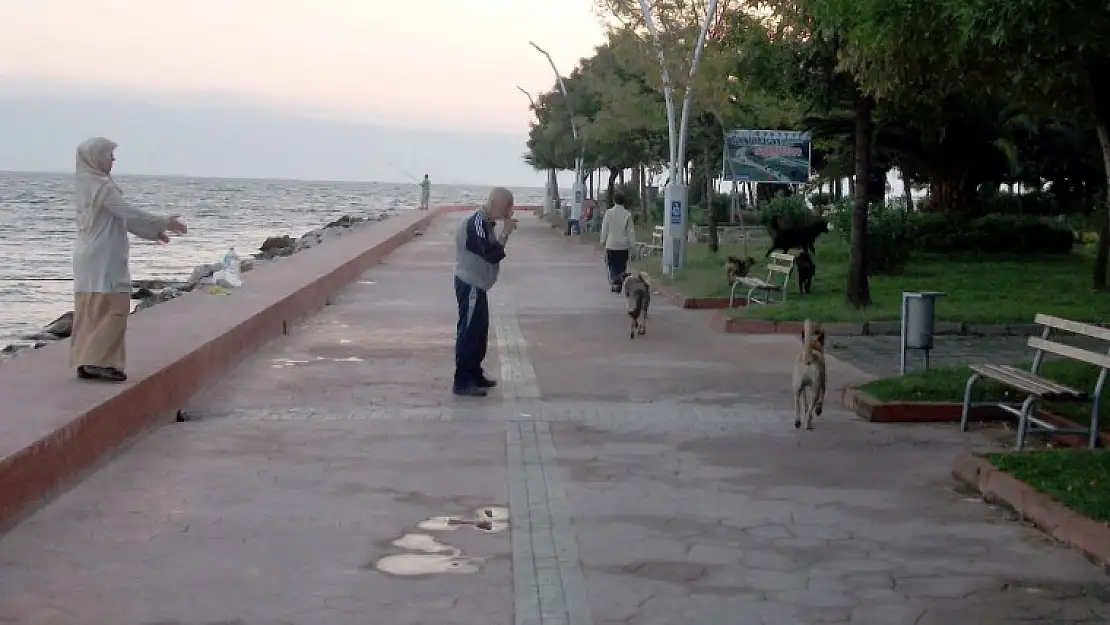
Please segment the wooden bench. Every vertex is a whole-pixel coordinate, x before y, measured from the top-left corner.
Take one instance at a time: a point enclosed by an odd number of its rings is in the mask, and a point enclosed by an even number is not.
[[[1006,365],[984,364],[970,366],[972,373],[966,384],[960,425],[961,431],[967,432],[973,387],[979,379],[987,378],[1026,395],[1021,403],[998,402],[992,404],[1018,417],[1016,449],[1021,450],[1029,433],[1038,431],[1065,434],[1086,434],[1089,438],[1089,447],[1096,448],[1099,438],[1099,415],[1101,396],[1110,366],[1110,354],[1096,352],[1049,340],[1054,329],[1093,339],[1110,342],[1110,329],[1100,327],[1042,314],[1037,314],[1033,323],[1044,326],[1041,336],[1028,338],[1028,346],[1036,351],[1029,371]],[[1071,388],[1041,376],[1038,372],[1046,352],[1099,367],[1100,371],[1093,389],[1089,390]],[[1060,428],[1035,416],[1037,408],[1042,402],[1069,403],[1092,403],[1090,428]]]
[[[635,256],[638,258],[643,258],[653,254],[661,254],[663,247],[663,241],[665,234],[665,230],[663,226],[655,226],[653,229],[652,240],[651,244],[640,242],[636,243],[636,252]]]
[[[763,279],[752,276],[741,277],[734,280],[730,292],[729,308],[734,306],[736,289],[740,286],[748,286],[747,297],[747,303],[767,304],[771,302],[772,296],[776,292],[780,294],[780,301],[785,301],[790,277],[794,269],[795,255],[773,252],[767,266],[767,278]],[[755,298],[754,293],[763,293],[763,299]]]

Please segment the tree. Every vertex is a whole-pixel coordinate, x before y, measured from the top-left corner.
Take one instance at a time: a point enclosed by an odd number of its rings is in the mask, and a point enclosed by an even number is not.
[[[1001,79],[983,82],[984,87],[1013,92],[1035,108],[1051,111],[1061,119],[1082,125],[1091,125],[1099,142],[1105,179],[1102,224],[1092,280],[1094,289],[1107,290],[1107,264],[1110,259],[1110,86],[1105,78],[1110,74],[1110,13],[1104,0],[1072,0],[1062,3],[1051,0],[1022,0],[1007,3],[1002,11],[995,2],[986,0],[944,0],[946,15],[953,24],[960,49],[967,55],[984,54],[996,59]]]

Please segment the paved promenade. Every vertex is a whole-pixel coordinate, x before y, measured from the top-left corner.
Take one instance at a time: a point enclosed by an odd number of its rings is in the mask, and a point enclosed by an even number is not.
[[[456,399],[450,394],[455,308],[452,292],[453,234],[461,215],[449,214],[334,298],[333,303],[245,362],[187,406],[192,420],[159,428],[0,539],[0,625],[803,625],[840,622],[853,625],[1102,624],[1110,621],[1106,576],[1086,560],[956,488],[948,472],[957,451],[990,443],[978,434],[961,435],[950,425],[899,426],[862,423],[837,405],[838,389],[865,376],[851,366],[832,361],[830,399],[813,432],[794,430],[788,389],[796,337],[723,335],[710,329],[704,313],[680,310],[657,298],[645,338],[629,341],[623,300],[607,291],[599,255],[524,215],[491,300],[490,373],[503,383],[486,399]]]

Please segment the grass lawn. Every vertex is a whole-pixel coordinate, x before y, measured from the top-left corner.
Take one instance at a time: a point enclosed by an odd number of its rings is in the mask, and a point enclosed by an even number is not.
[[[989,455],[988,459],[997,468],[1011,474],[1016,478],[1053,497],[1071,509],[1097,521],[1110,522],[1110,450],[1101,449],[1097,450],[1055,450]]]
[[[878,379],[862,385],[859,389],[881,401],[962,402],[964,389],[971,372],[966,366],[934,368],[928,371],[915,371],[905,375]],[[1099,373],[1098,368],[1088,364],[1069,360],[1046,360],[1038,371],[1044,376],[1073,388],[1086,391],[1093,389]],[[977,382],[972,401],[1020,401],[1024,395],[989,380]],[[1044,409],[1084,425],[1090,423],[1090,404],[1059,404],[1045,403]],[[1100,429],[1110,432],[1110,396],[1100,408]],[[1016,366],[1027,369],[1030,363],[1026,362]]]
[[[948,258],[935,255],[919,255],[910,260],[902,276],[874,276],[869,280],[873,305],[859,312],[845,303],[848,261],[848,246],[831,233],[819,238],[816,255],[817,271],[811,296],[799,296],[796,284],[792,279],[786,303],[733,310],[730,314],[752,318],[783,320],[813,319],[824,322],[859,322],[899,319],[901,291],[908,290],[942,291],[948,294],[937,302],[937,320],[973,323],[1031,323],[1036,313],[1045,313],[1079,321],[1100,321],[1110,317],[1110,294],[1095,292],[1090,287],[1094,250],[1093,246],[1077,247],[1069,256],[1031,260],[982,260]],[[727,255],[744,255],[740,244],[723,245],[717,254],[710,253],[705,243],[689,247],[686,264],[675,281],[664,280],[689,297],[728,297],[729,290],[723,266]],[[661,261],[657,255],[638,263],[638,267],[659,277]],[[748,253],[761,262],[769,244],[766,240],[753,240]],[[766,278],[766,269],[759,269],[754,275]]]

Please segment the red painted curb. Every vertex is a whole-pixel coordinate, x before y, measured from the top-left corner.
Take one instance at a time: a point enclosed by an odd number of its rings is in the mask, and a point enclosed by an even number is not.
[[[748,334],[776,334],[780,333],[801,335],[804,322],[796,321],[777,321],[739,318],[733,317],[719,312],[714,314],[711,323],[713,327],[725,333]]]
[[[938,402],[883,402],[855,388],[849,387],[844,389],[842,397],[843,404],[847,408],[866,420],[879,423],[931,423],[942,422],[953,423],[961,421],[962,405],[958,403]],[[976,406],[972,408],[971,420],[977,422],[1011,421],[1015,418],[1008,413],[993,406]],[[1068,434],[1048,434],[1054,441],[1072,447],[1085,447],[1088,439],[1080,435]],[[1039,417],[1055,426],[1063,428],[1075,428],[1082,427],[1070,420],[1055,414],[1039,410]],[[1110,435],[1104,432],[1099,434],[1100,444],[1105,447],[1110,447]]]
[[[229,296],[215,296],[199,290],[129,318],[128,340],[130,381],[119,385],[79,382],[68,365],[68,339],[25,354],[0,366],[0,397],[4,398],[0,423],[0,529],[15,522],[56,491],[73,481],[125,442],[162,423],[171,421],[176,411],[206,383],[287,330],[291,324],[325,306],[330,296],[410,239],[439,215],[459,209],[444,206],[430,211],[411,211],[366,227],[283,260],[254,269],[243,286]]]
[[[957,456],[953,463],[952,475],[961,482],[977,490],[985,500],[1004,504],[1046,533],[1077,548],[1110,574],[1110,526],[1088,518],[1068,508],[1050,496],[1039,491],[1009,474],[994,467],[987,459],[966,452]]]

